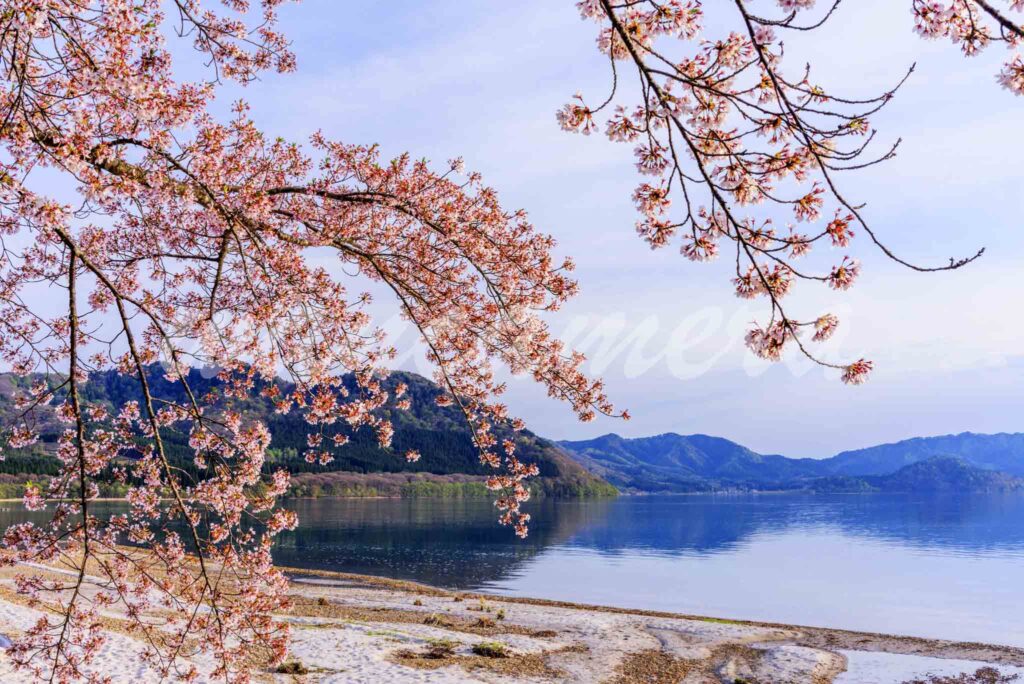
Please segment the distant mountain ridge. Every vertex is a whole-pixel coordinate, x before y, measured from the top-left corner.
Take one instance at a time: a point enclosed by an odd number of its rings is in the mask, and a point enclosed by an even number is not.
[[[960,434],[929,437],[919,437],[862,449],[842,452],[824,461],[835,474],[864,475],[881,474],[896,466],[909,465],[925,459],[940,455],[957,457],[978,468],[1001,471],[1018,476],[1024,476],[1024,433],[980,434],[965,432]]]
[[[1020,488],[1024,474],[1024,433],[946,435],[916,438],[839,453],[827,459],[791,458],[776,454],[761,454],[727,439],[702,434],[682,435],[672,433],[629,439],[612,433],[590,440],[552,442],[525,430],[516,435],[518,455],[541,469],[535,485],[539,492],[561,496],[613,496],[614,491],[679,493],[732,490],[893,491],[1000,491]],[[245,416],[265,421],[272,435],[267,468],[285,467],[294,474],[295,495],[365,494],[466,495],[468,484],[483,492],[482,481],[489,470],[480,464],[466,422],[453,407],[438,407],[434,401],[440,390],[434,383],[414,373],[395,372],[384,382],[387,387],[406,382],[413,405],[409,411],[389,411],[395,430],[392,450],[380,450],[372,433],[357,431],[328,467],[310,465],[302,458],[308,426],[299,414],[278,415],[265,397],[230,400],[231,407]],[[58,434],[66,427],[55,419],[52,407],[45,407],[41,417],[42,443],[27,453],[10,453],[0,464],[0,484],[56,473],[57,460],[52,456]],[[136,381],[112,372],[93,373],[82,389],[86,399],[115,407],[140,397]],[[14,420],[13,395],[28,388],[33,379],[0,373],[0,427]],[[168,434],[167,449],[176,466],[189,469],[191,459],[185,434]],[[180,401],[175,384],[163,380],[163,372],[154,366],[150,380],[157,394]],[[218,381],[193,369],[189,379],[197,393],[215,389]],[[398,455],[409,448],[419,450],[424,458],[411,464]]]
[[[820,492],[942,492],[946,493],[965,492],[1000,492],[1024,489],[1024,479],[1002,472],[978,468],[957,457],[949,456],[935,456],[903,467],[891,474],[854,476],[847,475],[819,478],[809,481],[807,488]]]
[[[690,492],[735,489],[745,490],[802,488],[832,491],[851,490],[943,489],[946,482],[957,482],[969,489],[1004,489],[1017,487],[1017,478],[1024,476],[1024,433],[984,435],[967,432],[956,435],[915,438],[858,450],[845,451],[826,459],[794,459],[779,455],[762,455],[727,439],[700,434],[686,435],[668,433],[651,437],[627,438],[611,434],[588,440],[558,442],[580,463],[624,491],[651,492]],[[877,479],[883,476],[892,476],[902,469],[937,458],[944,459],[932,468],[910,469],[901,478]],[[984,474],[993,471],[1007,475],[999,483]]]
[[[716,484],[739,486],[755,483],[781,483],[808,476],[811,459],[794,460],[778,455],[762,455],[727,439],[700,434],[684,436],[672,433],[649,437],[630,439],[611,434],[591,440],[558,442],[586,467],[618,487],[643,491],[703,491]]]

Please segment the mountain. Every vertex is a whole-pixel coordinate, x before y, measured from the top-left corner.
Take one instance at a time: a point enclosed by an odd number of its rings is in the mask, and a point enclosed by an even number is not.
[[[948,456],[936,456],[903,467],[893,473],[885,475],[868,475],[859,477],[846,475],[821,478],[808,482],[807,487],[815,491],[827,492],[851,491],[855,492],[874,491],[899,492],[994,492],[1018,490],[1024,488],[1024,479],[1001,472],[978,468],[959,458]]]
[[[642,492],[683,492],[731,489],[752,490],[772,490],[792,488],[815,488],[832,490],[887,489],[898,487],[927,488],[929,478],[938,484],[949,480],[948,464],[942,471],[912,470],[905,474],[908,479],[885,483],[870,480],[871,476],[892,475],[903,468],[940,457],[953,458],[976,470],[1001,472],[1014,476],[1024,476],[1024,434],[979,435],[971,433],[914,439],[841,453],[826,459],[793,459],[778,455],[762,455],[728,440],[704,435],[682,435],[668,433],[659,436],[630,439],[611,434],[589,440],[559,442],[583,465],[623,490]],[[965,486],[984,488],[992,484],[977,478],[965,478]]]
[[[957,457],[978,468],[1002,471],[1019,476],[1024,476],[1024,433],[977,434],[966,432],[955,435],[915,438],[853,451],[844,451],[824,461],[831,474],[867,475],[891,472],[904,465],[908,465],[940,455]]]
[[[997,490],[1016,488],[1016,477],[1024,477],[1024,434],[983,435],[970,433],[913,439],[840,453],[824,460],[760,454],[727,439],[700,434],[682,435],[672,433],[633,439],[610,434],[590,440],[551,442],[525,430],[515,435],[518,456],[539,466],[540,474],[532,486],[540,493],[562,496],[601,496],[614,494],[614,487],[636,493],[804,489],[820,491]],[[388,412],[395,428],[392,450],[379,449],[371,431],[364,429],[349,435],[351,440],[328,466],[307,464],[302,456],[309,427],[298,413],[279,415],[267,398],[224,399],[217,404],[266,423],[272,435],[267,468],[284,467],[294,474],[294,494],[404,495],[445,496],[486,495],[481,483],[490,470],[479,463],[469,430],[460,412],[452,407],[438,407],[434,400],[441,390],[432,382],[413,373],[395,372],[384,383],[388,389],[400,382],[408,384],[412,409]],[[0,487],[56,472],[55,443],[64,426],[56,420],[52,406],[37,411],[43,444],[0,460]],[[82,391],[86,399],[116,408],[141,396],[137,382],[112,372],[92,373]],[[0,374],[0,428],[15,421],[14,395],[25,390],[36,379]],[[185,434],[171,431],[166,435],[167,450],[174,464],[188,470],[193,468]],[[177,385],[166,381],[155,365],[149,379],[156,395],[179,403],[185,399]],[[189,380],[197,393],[217,392],[219,380],[193,368]],[[419,462],[409,463],[399,454],[414,448],[423,455]],[[278,380],[284,393],[294,388]]]
[[[682,435],[668,433],[652,437],[629,439],[610,434],[592,440],[559,442],[582,464],[617,487],[642,491],[697,491],[733,487],[754,488],[758,485],[772,484],[779,485],[817,473],[818,462],[808,459],[796,460],[777,455],[762,455],[726,439],[704,435]]]
[[[295,475],[296,485],[357,492],[363,482],[363,493],[393,493],[406,485],[420,483],[419,491],[433,491],[429,485],[475,483],[473,491],[482,492],[482,480],[494,471],[479,462],[466,421],[457,408],[436,406],[435,400],[441,389],[431,381],[414,373],[394,372],[383,383],[387,390],[404,381],[413,406],[408,411],[386,410],[395,429],[391,450],[380,449],[372,432],[365,428],[349,434],[350,443],[336,450],[334,462],[324,466],[306,463],[303,457],[309,426],[298,412],[283,415],[276,413],[270,400],[259,395],[236,400],[221,396],[215,406],[239,411],[245,419],[263,420],[273,436],[268,452],[268,468],[285,467]],[[519,458],[537,464],[541,474],[533,481],[535,489],[546,494],[561,496],[614,495],[614,489],[580,465],[555,444],[526,430],[519,433],[499,432],[500,437],[514,437]],[[43,406],[34,415],[43,438],[31,451],[8,455],[0,464],[0,473],[54,474],[58,464],[52,454],[63,427],[55,418],[53,406]],[[109,371],[92,373],[81,389],[84,399],[114,408],[141,397],[140,385],[132,378]],[[0,374],[0,426],[10,425],[15,419],[14,397],[38,378]],[[186,434],[170,430],[165,436],[168,454],[174,464],[190,471],[193,467]],[[155,396],[182,403],[186,398],[178,384],[166,381],[159,366],[152,366],[148,378]],[[188,378],[196,395],[218,391],[221,382],[210,374],[192,368]],[[401,455],[408,449],[417,449],[423,458],[413,464]],[[295,386],[279,380],[283,393],[290,393]],[[367,492],[365,482],[372,482],[373,492]],[[345,379],[354,390],[354,379]]]

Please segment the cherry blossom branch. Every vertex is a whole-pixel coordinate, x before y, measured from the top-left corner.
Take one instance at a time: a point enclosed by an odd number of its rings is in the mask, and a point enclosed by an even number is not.
[[[26,248],[0,253],[0,356],[23,375],[47,367],[76,380],[67,397],[34,386],[24,401],[25,410],[52,409],[81,430],[68,430],[58,446],[62,469],[44,491],[31,487],[25,501],[35,507],[58,501],[48,525],[15,525],[4,537],[16,560],[77,568],[83,592],[27,575],[21,589],[32,597],[56,596],[66,628],[46,621],[16,646],[16,664],[57,680],[88,676],[88,661],[101,644],[97,610],[121,610],[145,636],[148,657],[160,672],[195,678],[200,674],[181,657],[204,649],[217,663],[204,677],[243,682],[253,657],[279,661],[287,652],[287,632],[272,616],[287,604],[285,578],[271,566],[274,535],[297,524],[294,514],[273,504],[289,485],[286,471],[265,472],[269,432],[213,395],[193,392],[185,362],[220,366],[216,391],[231,399],[262,395],[278,412],[301,411],[310,426],[305,459],[326,464],[356,430],[372,430],[381,448],[390,448],[393,431],[386,410],[410,408],[403,385],[387,391],[380,380],[393,352],[367,312],[370,296],[346,289],[355,278],[384,283],[422,334],[445,391],[437,401],[458,406],[470,423],[481,460],[498,468],[488,484],[496,491],[500,520],[526,535],[525,480],[537,470],[516,457],[514,431],[523,427],[498,400],[505,386],[495,379],[495,363],[529,374],[583,418],[615,413],[600,384],[581,373],[582,356],[564,348],[539,317],[575,294],[571,260],[555,261],[553,239],[536,231],[522,212],[506,211],[477,174],[464,174],[457,159],[439,173],[407,156],[381,162],[378,150],[311,137],[309,148],[264,137],[239,102],[227,121],[218,121],[207,108],[223,77],[249,82],[265,69],[291,70],[293,61],[274,25],[278,0],[262,0],[260,17],[247,17],[246,2],[210,10],[202,0],[175,1],[178,25],[168,33],[158,0],[82,6],[69,0],[20,0],[20,13],[0,12],[0,145],[0,239],[11,234]],[[76,392],[89,371],[109,368],[133,379],[139,397],[112,413]],[[60,286],[74,280],[72,320],[49,322],[23,303],[22,293],[38,282]],[[206,57],[209,78],[191,82],[177,80],[164,37],[175,30]],[[112,481],[128,488],[129,513],[103,520],[92,517],[89,502],[95,483]],[[77,183],[78,207],[72,208],[47,195],[44,172],[56,171]],[[170,429],[188,435],[190,463],[169,455],[164,433]],[[26,448],[40,437],[27,421],[4,436],[8,447]],[[326,249],[336,254],[346,281],[309,258]],[[154,362],[167,361],[163,378],[177,393],[163,397]],[[275,377],[282,370],[296,385],[287,391]]]
[[[953,271],[980,257],[982,252],[935,267],[915,265],[889,249],[865,220],[861,207],[843,197],[832,171],[865,169],[893,157],[899,142],[868,158],[875,135],[867,120],[889,103],[912,69],[892,88],[872,98],[842,98],[811,82],[809,65],[797,81],[783,76],[784,53],[775,30],[813,30],[832,17],[841,3],[834,1],[820,19],[809,24],[797,21],[809,3],[780,2],[786,14],[778,19],[754,16],[740,0],[735,2],[743,31],[718,40],[702,39],[702,9],[698,0],[615,2],[608,0],[583,0],[577,3],[583,16],[601,24],[597,47],[612,59],[632,61],[637,70],[641,97],[634,110],[620,104],[606,122],[606,134],[612,141],[636,143],[637,171],[658,181],[639,185],[633,197],[641,216],[636,231],[656,250],[679,236],[683,255],[696,262],[716,258],[721,240],[735,244],[735,293],[742,298],[766,297],[770,312],[770,322],[750,329],[746,343],[760,357],[776,361],[790,342],[816,364],[842,369],[844,382],[862,383],[872,365],[863,359],[849,363],[826,363],[799,338],[803,328],[814,328],[814,341],[823,341],[833,334],[839,319],[827,313],[806,321],[789,316],[783,301],[798,280],[820,282],[840,291],[849,288],[860,272],[860,262],[848,257],[827,269],[799,268],[794,264],[823,239],[838,247],[848,247],[858,225],[887,257],[917,271]],[[809,236],[789,224],[789,235],[780,234],[771,220],[744,213],[744,208],[766,203],[793,213],[797,222],[813,223],[821,219],[826,201],[834,204],[834,218]],[[563,129],[589,134],[597,129],[592,109],[579,94],[557,114]],[[661,47],[671,38],[680,39],[682,55]],[[672,207],[674,197],[684,201],[680,217]]]

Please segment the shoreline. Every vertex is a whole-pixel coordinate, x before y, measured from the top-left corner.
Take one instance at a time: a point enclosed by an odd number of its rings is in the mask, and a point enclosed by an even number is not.
[[[947,494],[947,492],[917,491],[821,491],[806,489],[787,489],[785,490],[726,490],[683,492],[641,492],[621,491],[615,496],[598,497],[588,496],[563,496],[539,495],[537,499],[546,498],[564,501],[590,501],[611,500],[621,498],[718,496],[727,497],[790,495],[801,494],[812,496],[849,496]],[[488,500],[487,496],[444,496],[416,495],[406,496],[397,495],[365,495],[283,496],[280,501],[371,500],[407,500],[418,499],[441,500]],[[127,502],[127,497],[96,497],[89,502]],[[997,494],[1003,491],[980,491],[978,492],[956,492],[951,495],[960,496],[967,494]],[[23,498],[0,498],[0,503],[23,503]],[[48,503],[58,499],[46,499]],[[173,499],[166,498],[161,500],[169,501]]]
[[[450,590],[405,580],[324,570],[280,567],[289,579],[292,609],[275,617],[293,628],[289,671],[276,671],[264,665],[254,673],[254,681],[278,684],[302,682],[328,684],[351,682],[534,684],[538,682],[637,684],[644,682],[699,684],[769,683],[850,684],[894,684],[931,671],[954,675],[988,664],[1011,674],[1024,671],[1024,648],[704,616]],[[142,644],[123,630],[113,629],[95,667],[117,684],[147,680],[151,673],[140,659]],[[14,591],[13,577],[20,569],[0,570],[0,633],[14,636],[39,618]],[[30,679],[14,672],[0,650],[0,681],[28,683]],[[202,657],[192,659],[202,674],[212,665]],[[123,623],[123,616],[108,615],[110,623]]]
[[[1024,672],[1024,648],[1012,646],[714,617],[445,589],[412,581],[350,573],[279,566],[291,582],[295,596],[328,600],[328,612],[358,606],[372,612],[351,617],[371,618],[379,610],[384,620],[399,620],[391,628],[397,644],[403,631],[416,644],[415,631],[427,623],[465,637],[472,635],[507,644],[523,663],[522,672],[503,659],[499,678],[491,677],[493,662],[459,651],[436,662],[428,655],[431,636],[417,649],[382,650],[388,662],[418,669],[452,672],[452,681],[523,682],[543,681],[630,684],[645,682],[683,682],[687,684],[755,683],[874,684],[860,654],[892,660],[878,684],[904,682],[899,667],[916,677],[931,672],[958,674],[984,665]],[[380,681],[402,681],[398,672],[380,673]],[[552,640],[556,643],[529,643],[529,639]],[[295,651],[300,660],[314,651]]]
[[[1024,667],[1024,646],[955,640],[826,627],[720,617],[644,609],[640,609],[548,599],[446,589],[409,580],[401,580],[380,576],[324,570],[277,566],[293,584],[303,584],[309,577],[364,585],[392,591],[474,601],[481,600],[496,603],[505,603],[572,610],[587,613],[600,613],[734,625],[740,627],[797,630],[814,640],[851,643],[846,648],[853,650],[875,650],[867,645],[888,642],[895,644],[901,654],[915,654],[925,652],[941,657],[972,659],[984,653],[999,653],[1007,665]]]

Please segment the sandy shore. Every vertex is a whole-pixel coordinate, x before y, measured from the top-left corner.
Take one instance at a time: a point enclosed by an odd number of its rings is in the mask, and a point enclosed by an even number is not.
[[[494,683],[561,682],[628,684],[643,682],[699,684],[737,683],[892,684],[928,674],[956,674],[990,664],[1007,674],[1024,672],[1024,649],[1010,647],[731,620],[451,592],[416,584],[355,575],[291,570],[293,609],[280,617],[294,625],[292,666],[305,674],[280,673],[265,669],[257,673],[256,681],[337,683],[418,682],[487,682]],[[157,681],[138,656],[143,646],[128,635],[113,630],[101,656],[101,671],[117,683]],[[13,592],[11,573],[0,574],[0,634],[17,635],[40,616]],[[0,654],[0,682],[31,682],[27,676],[14,673],[5,657]],[[200,672],[209,672],[210,662],[196,662]]]

